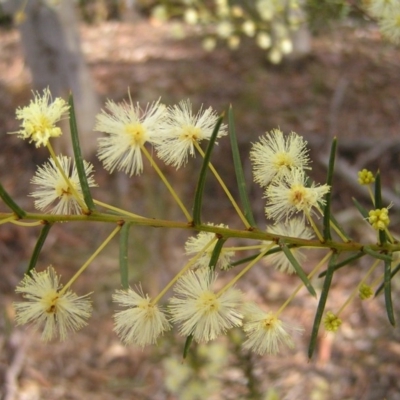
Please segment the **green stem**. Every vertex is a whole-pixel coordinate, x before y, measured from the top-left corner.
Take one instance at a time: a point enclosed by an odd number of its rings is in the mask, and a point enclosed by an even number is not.
[[[274,246],[276,245],[275,243],[271,243],[270,245],[266,247],[266,249],[262,252],[253,260],[237,275],[226,285],[215,295],[218,297],[222,295],[222,294],[230,288],[247,272],[262,258],[263,258],[268,251]]]
[[[375,207],[375,198],[373,192],[372,194],[371,184],[370,184],[366,187],[368,188],[368,192],[371,198],[372,202],[372,203]]]
[[[141,147],[142,152],[144,153],[146,157],[149,161],[151,165],[156,171],[159,176],[168,189],[171,194],[181,209],[188,221],[189,222],[193,221],[191,216],[175,191],[172,187],[167,179],[153,159],[143,144]]]
[[[305,210],[304,212],[316,235],[321,242],[325,242],[324,241],[323,237],[315,223],[313,219],[312,219],[308,210]]]
[[[382,260],[375,260],[374,264],[372,265],[366,274],[357,286],[352,292],[348,299],[345,302],[340,308],[335,315],[338,317],[351,301],[352,301],[359,291],[360,286],[364,283],[374,270],[381,261]]]
[[[302,282],[301,284],[299,284],[295,290],[291,295],[283,304],[275,314],[276,317],[278,317],[286,307],[293,299],[304,285]],[[326,256],[318,263],[307,277],[310,279],[315,275],[324,263],[328,260],[332,253],[332,251],[329,251]]]
[[[0,225],[5,224],[9,222],[15,222],[18,217],[14,214],[13,214],[10,216],[0,220]]]
[[[98,200],[93,199],[93,202],[98,205],[110,210],[114,211],[117,213],[131,217],[136,218],[141,218],[145,219],[145,217],[132,213],[129,212],[124,210],[102,202]]]
[[[83,214],[90,214],[90,210],[89,210],[84,202],[82,197],[73,186],[70,180],[65,173],[50,143],[48,140],[47,147],[54,162],[57,168],[70,189],[72,194],[78,203],[82,210]]]
[[[161,299],[164,295],[175,283],[188,269],[192,267],[195,263],[212,244],[217,241],[217,237],[214,237],[191,259],[189,261],[183,268],[166,286],[151,303],[154,305]]]
[[[28,222],[23,222],[16,220],[12,221],[9,221],[13,224],[20,226],[28,227],[39,226],[43,224],[43,222],[42,221]],[[1,225],[1,220],[0,223]]]
[[[92,255],[82,266],[62,289],[60,292],[60,295],[66,292],[66,291],[76,280],[83,272],[88,266],[97,256],[106,246],[120,230],[122,226],[118,225],[99,247]]]
[[[247,229],[251,228],[251,226],[243,214],[237,203],[226,186],[224,182],[216,170],[210,162],[209,167],[229,199],[236,211],[239,217],[242,221]],[[204,158],[205,154],[201,148],[197,141],[193,141],[196,148],[203,158]]]

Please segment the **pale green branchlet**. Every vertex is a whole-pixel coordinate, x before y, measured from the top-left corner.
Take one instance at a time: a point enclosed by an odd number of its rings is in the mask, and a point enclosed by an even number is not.
[[[278,129],[273,129],[253,144],[250,152],[254,181],[265,190],[265,214],[272,222],[264,232],[251,225],[212,164],[207,165],[223,188],[246,228],[239,230],[220,223],[196,224],[157,164],[156,156],[166,163],[178,168],[185,165],[196,152],[205,157],[201,142],[210,140],[213,131],[219,140],[227,135],[227,128],[223,123],[218,132],[214,132],[219,117],[211,107],[194,113],[190,101],[184,101],[175,106],[166,106],[157,101],[147,106],[144,111],[130,99],[129,103],[117,104],[109,100],[105,110],[98,115],[96,128],[107,135],[100,139],[98,155],[107,171],[121,170],[131,176],[143,173],[143,154],[167,186],[187,218],[185,222],[147,218],[95,200],[95,205],[113,212],[87,211],[80,180],[86,179],[89,188],[96,186],[92,164],[84,163],[84,177],[80,177],[72,159],[54,154],[48,138],[59,136],[60,132],[37,128],[19,136],[47,146],[51,155],[51,160],[38,169],[32,181],[39,188],[31,194],[35,199],[35,206],[46,214],[22,213],[1,188],[0,195],[15,213],[0,215],[0,223],[36,224],[69,221],[96,221],[117,224],[111,233],[64,287],[59,285],[59,278],[53,268],[38,273],[34,268],[16,288],[28,301],[15,303],[17,324],[31,323],[44,327],[42,337],[46,340],[58,337],[65,339],[67,334],[83,327],[90,314],[91,306],[87,296],[79,297],[70,291],[70,287],[127,222],[142,226],[194,229],[197,233],[189,238],[185,245],[185,253],[192,257],[176,274],[159,294],[152,298],[141,289],[133,290],[126,285],[112,296],[114,302],[126,309],[116,311],[114,330],[125,344],[134,344],[142,347],[156,343],[159,337],[176,325],[180,335],[191,337],[198,342],[209,342],[234,327],[243,329],[246,337],[243,347],[259,354],[276,354],[282,344],[293,346],[291,333],[300,329],[282,321],[279,316],[297,294],[329,259],[336,252],[362,251],[363,244],[348,242],[342,235],[339,242],[323,237],[318,228],[328,203],[326,197],[331,190],[328,184],[317,185],[307,176],[311,169],[306,140],[294,132],[286,135]],[[276,312],[266,312],[254,305],[251,309],[244,307],[246,294],[238,289],[242,277],[265,261],[283,273],[298,273],[302,281]],[[24,114],[23,126],[43,115],[53,115],[44,126],[53,126],[66,112],[64,103],[59,98],[50,103],[50,93],[46,91],[43,98],[36,96],[33,108]],[[400,249],[388,230],[389,219],[387,208],[375,209],[370,212],[369,221],[373,227],[388,233],[389,242],[383,252],[398,254]],[[327,330],[336,331],[340,326],[339,315],[358,292],[366,299],[371,292],[364,282],[376,267],[376,262],[367,273],[347,301],[336,314],[328,313],[323,322]],[[301,252],[304,247],[330,250],[311,272],[302,277],[302,270],[293,268],[293,257],[301,267],[308,267]],[[248,263],[218,290],[225,269],[235,270],[236,264]],[[360,184],[372,184],[375,177],[366,170],[359,173]],[[172,287],[174,295],[167,302],[168,306],[159,305],[161,300]],[[226,239],[246,240],[245,245],[226,246]],[[210,260],[217,248],[220,252],[216,264],[209,268]],[[157,149],[154,153],[148,152],[147,144]],[[243,260],[238,259],[238,253],[246,251]],[[379,250],[379,245],[373,244],[371,248]],[[58,118],[53,108],[58,110]]]

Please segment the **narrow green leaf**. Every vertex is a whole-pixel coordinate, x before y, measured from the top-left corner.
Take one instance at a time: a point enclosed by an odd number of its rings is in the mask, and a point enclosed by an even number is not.
[[[1,184],[0,185],[0,196],[1,198],[8,207],[16,214],[18,218],[23,218],[26,214],[26,212],[19,207],[14,201]]]
[[[129,269],[128,252],[128,248],[129,230],[131,225],[129,222],[125,222],[121,229],[120,233],[120,237],[119,250],[120,248],[119,256],[119,260],[120,274],[121,284],[123,289],[129,289]]]
[[[256,253],[256,254],[240,259],[236,261],[231,264],[230,268],[249,262],[258,257],[260,253]],[[269,255],[274,254],[280,252],[282,252],[282,249],[278,246],[273,248],[266,253],[264,257],[266,257]],[[294,245],[285,245],[290,249],[297,246]]]
[[[333,270],[335,271],[347,265],[364,256],[365,256],[365,253],[361,252],[359,252],[347,258],[333,266]],[[318,277],[324,277],[326,274],[327,270],[325,270],[318,275]]]
[[[206,176],[211,155],[218,133],[224,117],[222,114],[218,119],[212,134],[206,150],[202,165],[199,176],[198,182],[196,187],[194,203],[193,210],[193,217],[194,225],[196,226],[201,224],[201,214],[203,195],[205,184]]]
[[[341,233],[343,237],[345,237],[349,242],[352,241],[352,240],[344,230],[341,226],[336,219],[332,213],[330,216],[331,221]]]
[[[363,250],[364,253],[368,254],[377,259],[383,260],[384,261],[391,262],[393,261],[391,256],[386,254],[380,253],[373,250],[368,246],[364,246],[362,250]]]
[[[382,201],[381,186],[381,177],[379,169],[378,171],[375,178],[375,209],[382,209],[383,207]],[[378,233],[379,239],[379,244],[383,244],[387,243],[387,236],[385,231],[379,229]]]
[[[360,213],[363,218],[363,219],[367,219],[369,217],[369,213],[353,196],[352,200],[357,209]]]
[[[45,223],[45,225],[43,226],[38,239],[37,241],[30,260],[29,264],[25,273],[27,275],[31,276],[31,272],[35,267],[41,251],[46,239],[49,232],[53,224],[49,223]]]
[[[213,250],[210,260],[209,264],[209,268],[213,271],[215,270],[221,251],[223,246],[227,239],[225,238],[219,238]]]
[[[375,208],[379,209],[382,208],[382,203],[381,184],[381,177],[379,169],[375,177],[375,194],[374,192],[375,198]]]
[[[283,251],[295,270],[297,274],[309,292],[313,297],[317,297],[315,290],[311,284],[311,283],[303,269],[302,269],[300,265],[287,246],[283,241],[280,241],[279,244]]]
[[[69,97],[70,113],[70,127],[72,142],[76,166],[81,187],[85,203],[88,208],[91,212],[96,209],[95,207],[90,190],[85,170],[84,162],[82,157],[81,150],[79,142],[79,138],[74,105],[73,96],[71,93]]]
[[[330,186],[330,190],[325,196],[326,203],[324,208],[323,227],[323,236],[325,241],[330,241],[331,239],[330,223],[331,219],[331,207],[332,185],[335,159],[337,146],[337,141],[336,136],[332,142],[329,161],[328,167],[327,178],[326,184]]]
[[[392,298],[391,283],[391,262],[387,261],[385,261],[384,280],[384,288],[385,304],[388,318],[390,322],[394,327],[395,325],[395,320],[393,306]]]
[[[326,303],[332,280],[337,257],[337,253],[333,253],[331,258],[328,264],[328,268],[326,273],[324,282],[317,309],[315,316],[309,345],[308,354],[309,359],[311,359],[317,342],[318,333],[320,325],[325,308]]]
[[[193,340],[193,335],[189,335],[186,339],[183,354],[183,359],[186,359],[187,356],[191,345]]]
[[[391,280],[400,270],[400,264],[399,264],[392,270],[391,275]],[[382,283],[377,289],[374,296],[376,296],[375,297],[379,295],[383,289],[385,285],[384,284],[385,281],[382,282]]]
[[[250,202],[248,196],[242,164],[239,152],[234,120],[232,105],[231,107],[230,105],[228,114],[229,128],[229,134],[231,145],[232,152],[235,171],[238,187],[240,197],[244,210],[244,215],[249,224],[253,227],[256,226]]]

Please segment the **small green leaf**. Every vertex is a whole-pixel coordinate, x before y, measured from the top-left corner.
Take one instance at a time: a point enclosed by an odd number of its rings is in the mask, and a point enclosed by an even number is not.
[[[360,213],[364,220],[365,219],[369,218],[369,213],[353,196],[352,200],[357,209]]]
[[[361,252],[359,252],[349,257],[333,266],[333,270],[335,271],[345,266],[362,257],[365,256],[365,253]],[[325,270],[318,275],[318,277],[324,277],[326,274],[327,270]]]
[[[19,207],[14,201],[1,184],[0,185],[0,196],[1,198],[8,207],[16,214],[19,219],[23,218],[26,214],[26,212]]]
[[[193,335],[189,335],[186,339],[183,354],[183,359],[186,359],[187,356],[191,345],[193,340]]]
[[[213,250],[210,260],[209,264],[209,268],[213,271],[215,270],[221,251],[223,246],[227,239],[225,238],[219,238]]]
[[[352,240],[340,225],[332,213],[330,216],[331,221],[341,233],[343,237],[347,239],[348,243],[349,242]]]
[[[84,163],[81,152],[75,112],[73,97],[71,93],[69,97],[70,113],[70,128],[72,141],[75,160],[75,164],[77,169],[79,179],[85,203],[88,208],[91,212],[95,210],[95,206],[92,198],[85,170]]]
[[[213,148],[221,125],[224,117],[222,114],[218,119],[212,134],[206,150],[202,165],[199,176],[198,182],[196,187],[194,203],[193,210],[193,221],[195,226],[201,225],[201,215],[203,194],[205,186],[205,182],[208,169],[208,166]]]
[[[375,177],[375,209],[382,209],[383,207],[382,201],[381,186],[381,177],[379,169]],[[387,243],[387,236],[385,231],[383,230],[379,230],[378,232],[379,240],[379,244],[383,244]]]
[[[253,227],[257,226],[256,225],[248,196],[242,164],[239,151],[236,133],[233,112],[232,106],[230,106],[228,114],[229,128],[229,134],[231,145],[232,152],[235,171],[238,187],[240,197],[244,210],[244,215],[249,224]]]
[[[400,270],[400,263],[392,270],[391,275],[391,280]],[[384,284],[385,281],[382,282],[382,283],[377,289],[374,296],[376,296],[375,297],[379,295],[383,289],[385,285]]]
[[[232,268],[239,265],[252,261],[260,255],[260,253],[256,253],[256,254],[240,259],[232,263],[230,267]],[[282,248],[278,246],[273,248],[266,253],[264,257],[266,257],[269,255],[274,254],[280,252],[282,252]],[[294,245],[286,245],[289,249],[297,246]]]
[[[387,261],[385,261],[384,280],[384,286],[385,304],[388,318],[390,322],[394,327],[395,325],[395,320],[393,306],[392,298],[391,285],[391,262]]]
[[[328,268],[325,277],[317,309],[314,320],[311,336],[308,352],[309,359],[311,359],[317,342],[318,333],[320,325],[324,311],[332,280],[334,271],[334,268],[338,254],[334,252],[328,264]]]
[[[336,136],[332,142],[330,154],[329,162],[328,166],[327,179],[326,183],[330,188],[329,192],[324,196],[326,201],[324,209],[323,226],[323,234],[325,242],[331,240],[330,224],[331,218],[331,209],[332,183],[333,179],[335,158],[336,154],[337,142]]]
[[[291,252],[287,245],[281,240],[279,244],[283,251],[295,270],[297,274],[309,292],[313,297],[317,297],[315,290],[311,284],[306,274],[303,270],[298,262]]]
[[[120,247],[119,258],[120,274],[122,289],[129,289],[129,267],[128,252],[128,248],[129,230],[132,223],[125,222],[121,229],[120,234],[120,238],[119,249]]]
[[[31,276],[31,272],[35,267],[40,254],[42,248],[44,244],[48,234],[53,224],[49,223],[45,223],[45,224],[42,228],[41,232],[37,241],[30,260],[29,264],[25,273],[27,275]]]
[[[384,261],[391,262],[393,261],[391,256],[383,253],[378,252],[373,250],[368,246],[364,246],[362,250],[363,250],[364,253],[368,254],[377,259],[383,260]]]

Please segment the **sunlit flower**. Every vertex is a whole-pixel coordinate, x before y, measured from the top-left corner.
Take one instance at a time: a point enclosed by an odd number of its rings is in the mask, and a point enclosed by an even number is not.
[[[381,33],[389,40],[395,43],[400,43],[400,0],[396,5],[392,5],[387,13],[383,14],[383,15],[379,20],[379,25]]]
[[[242,296],[240,291],[232,288],[227,289],[219,296],[211,289],[216,279],[216,275],[208,269],[203,268],[196,271],[190,271],[180,278],[174,288],[175,296],[171,299],[169,308],[172,315],[172,322],[181,324],[179,331],[182,335],[186,336],[193,335],[194,340],[198,342],[206,342],[214,339],[225,332],[229,329],[236,326],[241,326],[242,315],[239,310]]]
[[[35,207],[40,210],[47,211],[51,210],[52,214],[80,214],[82,211],[76,198],[51,157],[48,162],[38,168],[33,178],[32,177],[31,183],[38,186],[37,190],[29,195],[35,198]],[[76,166],[69,157],[63,156],[56,156],[65,174],[69,180],[72,186],[83,200],[82,191]],[[97,186],[92,176],[93,170],[93,165],[84,160],[84,166],[89,186],[93,187]]]
[[[215,237],[215,233],[211,232],[205,232],[203,231],[198,233],[195,237],[191,237],[186,241],[185,246],[185,250],[187,255],[197,254],[201,250]],[[228,269],[229,267],[231,258],[234,256],[235,252],[230,250],[227,250],[223,247],[222,247],[218,261],[215,267],[223,269]],[[194,263],[194,268],[199,268],[208,267],[215,245],[215,243],[206,250],[197,260],[195,264]],[[222,224],[219,224],[218,227],[229,228]],[[209,225],[213,226],[213,224],[209,224]]]
[[[56,98],[53,102],[52,100],[50,91],[47,87],[43,92],[42,97],[38,92],[34,93],[35,99],[31,100],[29,105],[25,107],[16,109],[16,117],[18,120],[22,120],[19,131],[9,133],[16,134],[23,139],[29,139],[30,142],[35,142],[35,147],[46,146],[50,138],[59,136],[63,133],[60,128],[54,125],[64,117],[67,117],[69,108],[68,104],[62,98]]]
[[[31,271],[31,276],[26,275],[20,284],[16,287],[16,293],[21,293],[29,301],[23,302],[15,302],[14,305],[16,312],[16,320],[18,325],[28,323],[32,323],[38,326],[44,326],[42,337],[43,341],[48,341],[55,337],[59,336],[61,340],[65,340],[69,331],[77,331],[87,324],[86,320],[91,316],[91,301],[87,299],[87,295],[79,297],[68,289],[65,293],[60,294],[61,286],[59,282],[60,278],[51,266],[46,270],[41,272]]]
[[[267,232],[287,237],[299,238],[309,240],[314,236],[313,232],[310,228],[306,227],[304,219],[295,218],[290,220],[287,222],[281,222],[270,227]],[[266,259],[266,261],[274,265],[276,269],[291,274],[296,272],[286,255],[282,252],[269,255]],[[302,248],[291,247],[290,251],[300,264],[304,263],[307,257],[302,252]],[[272,242],[266,241],[262,241],[267,246]],[[272,248],[278,247],[276,246]]]
[[[115,325],[114,329],[125,344],[136,344],[142,347],[149,344],[154,344],[159,336],[164,332],[170,330],[170,325],[162,309],[157,305],[151,303],[151,298],[140,289],[139,294],[130,288],[127,290],[117,290],[113,296],[113,301],[124,307],[129,307],[125,310],[116,312],[114,317],[115,321]]]
[[[271,37],[267,32],[261,31],[257,34],[256,38],[256,42],[258,46],[262,49],[267,49],[271,47],[272,41]]]
[[[263,187],[267,186],[274,178],[280,179],[289,171],[295,168],[306,169],[311,169],[307,166],[310,161],[308,156],[307,143],[302,137],[292,132],[285,138],[281,130],[274,129],[270,132],[260,138],[259,142],[253,144],[250,154],[250,158],[252,162],[253,168],[254,180]]]
[[[276,12],[275,5],[276,2],[272,0],[257,0],[256,3],[256,9],[262,20],[268,21],[272,20],[273,17]]]
[[[371,0],[369,3],[368,7],[368,11],[375,17],[380,18],[389,14],[394,10],[399,7],[400,7],[400,1],[398,0]]]
[[[210,107],[204,111],[200,109],[196,116],[193,114],[191,102],[189,100],[183,101],[169,109],[167,120],[163,123],[162,128],[163,133],[160,142],[156,143],[157,155],[166,163],[172,165],[178,168],[187,163],[188,155],[195,156],[195,148],[194,143],[210,139],[218,119],[216,112]],[[222,124],[217,137],[219,138],[227,134],[226,125]]]
[[[325,328],[328,331],[335,332],[338,330],[342,323],[342,321],[340,318],[330,311],[328,311],[323,321]]]
[[[210,51],[214,50],[217,44],[217,42],[215,38],[210,36],[208,37],[207,37],[202,41],[202,45],[203,49],[210,52]]]
[[[117,104],[109,99],[106,104],[107,112],[104,109],[96,118],[96,123],[95,130],[106,133],[107,136],[99,139],[99,144],[98,157],[103,162],[104,168],[111,172],[115,170],[121,170],[130,175],[143,173],[143,163],[141,147],[148,143],[153,144],[156,139],[159,132],[159,126],[165,116],[165,106],[157,102],[150,104],[143,112],[138,103],[135,107],[130,99],[130,103],[124,102]]]
[[[297,168],[295,168],[285,174],[283,178],[279,180],[275,180],[268,186],[266,191],[267,203],[265,210],[267,216],[274,219],[278,222],[284,219],[288,220],[291,215],[300,212],[311,214],[313,207],[317,207],[325,204],[324,195],[329,192],[330,188],[328,185],[315,186],[314,183],[309,187],[306,186],[306,177],[304,171]]]
[[[197,23],[199,18],[198,13],[194,8],[189,8],[185,10],[184,14],[184,18],[185,22],[191,25],[193,25]]]
[[[246,320],[249,320],[244,324],[243,329],[247,336],[247,340],[243,343],[243,347],[251,350],[261,355],[266,354],[277,354],[279,351],[279,346],[283,344],[291,348],[295,346],[292,338],[287,329],[302,331],[302,328],[290,327],[270,312],[266,313],[258,307],[253,304],[246,313]]]
[[[252,37],[255,35],[256,30],[256,26],[254,22],[250,19],[248,20],[246,20],[242,25],[242,30],[247,36]]]

